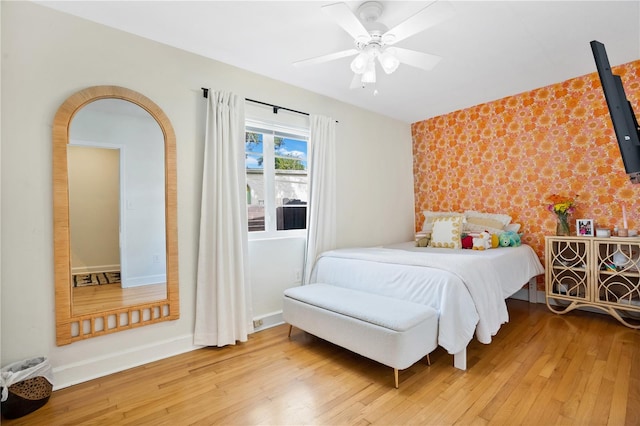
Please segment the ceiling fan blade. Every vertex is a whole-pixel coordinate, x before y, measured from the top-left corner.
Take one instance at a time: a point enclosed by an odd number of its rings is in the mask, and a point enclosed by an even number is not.
[[[401,63],[429,71],[429,70],[433,69],[442,58],[439,56],[416,51],[397,47],[391,47],[386,50],[395,56]]]
[[[423,31],[444,21],[454,15],[454,10],[451,4],[444,0],[436,0],[429,5],[395,27],[387,31],[382,37],[385,44],[390,45]]]
[[[295,66],[304,66],[317,64],[327,62],[345,57],[352,56],[357,54],[360,52],[356,49],[351,49],[312,58],[295,62],[292,64]]]
[[[335,20],[338,25],[342,28],[357,41],[366,42],[371,38],[367,30],[357,17],[345,3],[336,3],[327,6],[323,6],[322,9],[325,13]]]

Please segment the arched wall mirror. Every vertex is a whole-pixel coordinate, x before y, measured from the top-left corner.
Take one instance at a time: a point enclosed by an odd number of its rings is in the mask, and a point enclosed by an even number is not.
[[[115,86],[97,86],[82,90],[68,98],[55,114],[53,130],[54,247],[57,345],[65,345],[75,341],[145,325],[179,318],[178,278],[175,134],[170,122],[162,110],[148,98],[132,90]]]

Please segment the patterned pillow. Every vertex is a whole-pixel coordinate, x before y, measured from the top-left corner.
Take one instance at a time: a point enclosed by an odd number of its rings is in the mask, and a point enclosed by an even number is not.
[[[483,213],[474,211],[465,211],[466,222],[463,230],[466,232],[481,232],[486,230],[491,233],[501,233],[511,221],[511,217],[504,214]]]
[[[460,216],[464,218],[464,214],[455,212],[442,212],[428,211],[423,211],[424,219],[422,230],[423,232],[432,233],[434,220],[440,217]]]
[[[433,229],[430,242],[430,247],[460,249],[461,247],[461,235],[464,218],[461,214],[460,216],[448,216],[436,218],[433,222]]]

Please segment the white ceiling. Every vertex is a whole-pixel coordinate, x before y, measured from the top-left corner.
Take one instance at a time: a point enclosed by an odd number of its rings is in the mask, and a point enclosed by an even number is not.
[[[293,62],[354,47],[350,36],[321,11],[321,7],[334,1],[45,1],[41,4],[115,28],[223,62],[410,123],[595,72],[595,66],[589,43],[595,39],[604,43],[612,66],[640,59],[640,1],[453,1],[455,15],[449,20],[400,42],[397,46],[439,55],[445,58],[431,71],[423,71],[403,64],[391,76],[378,71],[378,95],[374,96],[371,89],[348,89],[353,75],[349,67],[351,57],[308,67],[293,67]],[[391,28],[428,5],[430,1],[382,1],[385,9],[379,20]],[[346,2],[355,11],[362,2]]]

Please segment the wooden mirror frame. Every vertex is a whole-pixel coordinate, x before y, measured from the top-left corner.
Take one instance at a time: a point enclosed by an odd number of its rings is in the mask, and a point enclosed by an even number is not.
[[[143,95],[132,90],[116,86],[95,86],[80,91],[69,97],[60,107],[55,115],[53,127],[53,187],[54,253],[56,332],[56,342],[58,346],[89,338],[159,322],[178,319],[179,312],[178,256],[177,241],[177,191],[176,166],[176,140],[174,131],[169,119],[158,105]],[[84,106],[99,99],[119,99],[131,102],[146,110],[156,121],[160,127],[164,136],[165,158],[165,213],[166,235],[166,299],[83,315],[74,315],[72,305],[69,214],[69,201],[67,152],[70,125],[75,114]]]

